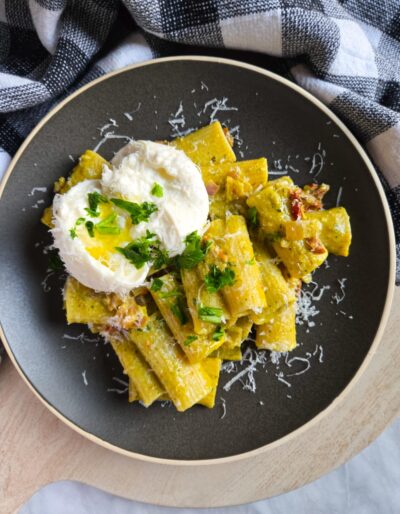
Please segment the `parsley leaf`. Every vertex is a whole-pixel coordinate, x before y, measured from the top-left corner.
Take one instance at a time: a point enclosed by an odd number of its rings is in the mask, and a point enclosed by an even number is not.
[[[185,311],[185,307],[183,303],[182,298],[178,298],[175,303],[171,306],[171,310],[172,312],[179,321],[181,325],[185,325],[188,321],[188,318]]]
[[[151,291],[156,292],[160,291],[163,285],[163,281],[159,278],[155,278],[152,282],[150,289]]]
[[[158,207],[154,203],[144,202],[140,204],[116,198],[112,198],[111,201],[113,204],[129,213],[133,224],[136,225],[144,221],[148,221],[151,214],[158,211]]]
[[[194,335],[189,335],[184,341],[184,346],[188,346],[194,342],[194,341],[198,339],[198,336]]]
[[[155,270],[158,270],[164,266],[168,265],[170,260],[169,257],[168,253],[165,249],[161,249],[158,245],[154,246],[152,250],[152,254],[153,266]]]
[[[77,237],[76,228],[78,226],[82,224],[85,220],[83,217],[79,217],[76,221],[74,227],[69,230],[70,235],[72,239],[75,239]]]
[[[145,237],[142,237],[130,243],[124,247],[116,247],[115,249],[120,253],[134,265],[138,269],[142,268],[146,262],[150,261],[151,257],[151,240]]]
[[[91,221],[86,221],[85,226],[89,234],[89,236],[93,238],[94,236],[94,223]]]
[[[177,256],[176,261],[178,267],[182,269],[190,269],[194,267],[202,261],[207,253],[211,245],[211,241],[204,244],[201,243],[201,237],[196,233],[198,232],[194,232],[185,237],[185,242],[186,246],[185,249],[181,255]]]
[[[98,205],[101,203],[108,203],[108,198],[103,195],[95,191],[96,192],[88,193],[88,200],[89,208],[84,209],[88,212],[89,215],[93,217],[97,217],[99,216]]]
[[[223,310],[220,308],[208,307],[202,306],[198,308],[198,312],[199,318],[203,321],[209,322],[210,323],[219,324],[222,322]]]
[[[209,271],[204,280],[207,292],[216,292],[226,286],[230,286],[234,284],[235,278],[235,271],[228,267],[221,271],[216,265],[212,265]]]
[[[160,198],[163,197],[164,193],[164,189],[163,188],[160,184],[156,183],[155,182],[151,190],[151,194],[156,197]]]
[[[121,229],[117,223],[117,215],[116,213],[112,213],[101,221],[95,225],[96,230],[101,234],[106,235],[115,234],[119,234],[121,231]]]
[[[219,341],[225,336],[225,332],[224,328],[220,326],[215,331],[212,336],[212,340],[215,341]]]
[[[257,228],[259,225],[258,211],[257,210],[255,207],[250,207],[247,213],[247,218],[249,222],[249,225],[253,228]]]
[[[161,243],[158,239],[154,239],[156,235],[147,230],[146,236],[138,239],[130,243],[124,247],[117,247],[116,249],[128,259],[138,270],[143,266],[145,262],[152,262],[153,268],[158,269],[169,263],[169,257],[167,251],[159,247]]]

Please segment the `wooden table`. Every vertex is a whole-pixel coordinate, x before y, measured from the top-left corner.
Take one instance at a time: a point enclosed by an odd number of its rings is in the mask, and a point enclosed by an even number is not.
[[[14,513],[39,487],[54,481],[68,479],[80,481],[127,498],[163,505],[186,507],[212,507],[250,502],[289,491],[316,479],[346,461],[371,443],[400,412],[400,289],[396,288],[392,311],[379,349],[349,392],[329,407],[322,416],[281,440],[238,460],[225,463],[172,465],[146,462],[117,454],[93,443],[69,428],[45,408],[20,377],[8,359],[0,369],[0,513],[5,514]]]

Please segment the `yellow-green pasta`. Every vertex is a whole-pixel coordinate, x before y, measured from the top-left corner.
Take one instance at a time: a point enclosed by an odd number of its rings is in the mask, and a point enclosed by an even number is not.
[[[139,396],[134,384],[131,379],[129,379],[128,390],[128,399],[129,403],[132,403],[136,401],[139,401]]]
[[[312,211],[307,214],[307,218],[313,220],[317,220],[321,223],[322,227],[319,237],[329,253],[332,253],[339,256],[348,256],[352,238],[350,220],[347,211],[342,207],[336,207],[328,210]]]
[[[232,285],[227,285],[221,289],[222,294],[230,313],[233,318],[238,318],[254,312],[260,312],[267,306],[259,267],[254,257],[254,252],[243,216],[231,215],[224,220],[220,219],[212,221],[204,237],[213,243],[206,258],[207,264],[216,266],[221,270],[230,269],[234,275],[234,281]]]
[[[206,372],[210,378],[212,386],[212,390],[205,397],[201,399],[198,403],[208,408],[213,408],[215,405],[215,401],[218,385],[221,368],[222,360],[219,358],[208,358],[203,361],[203,367]]]
[[[183,137],[174,139],[170,144],[177,148],[184,151],[187,156],[199,166],[212,164],[222,162],[231,162],[236,161],[236,157],[226,134],[219,121],[216,121],[208,125]]]
[[[71,276],[68,276],[64,289],[64,307],[66,311],[66,315],[68,324],[77,323],[94,324],[103,325],[108,323],[112,315],[107,306],[105,293],[97,293],[91,289],[83,285]]]
[[[191,364],[172,335],[163,319],[154,313],[144,330],[134,329],[130,331],[130,336],[156,375],[178,411],[184,411],[205,397],[212,389],[212,384],[210,379],[200,363]]]
[[[213,332],[206,336],[197,335],[194,330],[193,322],[187,310],[186,300],[182,286],[175,276],[171,274],[166,274],[152,283],[158,285],[158,287],[151,287],[150,291],[154,300],[173,335],[178,342],[188,358],[192,362],[198,362],[203,360],[216,349],[223,344],[223,339],[213,338],[214,326]]]
[[[256,326],[256,345],[258,349],[265,349],[278,352],[287,352],[293,350],[296,346],[296,302],[295,301],[274,314],[274,315],[269,321],[264,324]]]
[[[150,405],[162,395],[165,391],[153,371],[135,346],[134,342],[120,334],[115,336],[111,335],[108,339],[114,350],[124,370],[124,373],[128,375],[130,381],[133,385],[139,399],[146,407]],[[131,391],[129,394],[131,398]]]
[[[278,256],[282,261],[287,269],[291,277],[298,278],[302,278],[310,274],[324,262],[328,255],[328,251],[318,239],[310,239],[312,240],[287,241],[286,239],[282,239],[278,242],[274,243],[273,247]]]
[[[211,354],[211,357],[216,357],[222,359],[223,361],[227,360],[232,361],[241,361],[242,359],[242,351],[240,346],[231,348],[232,347],[228,347],[223,344],[220,348]]]
[[[280,258],[272,257],[265,244],[258,242],[253,244],[256,259],[260,267],[266,300],[267,305],[260,313],[251,313],[250,318],[256,324],[262,324],[268,321],[278,311],[296,300],[294,292],[289,286],[277,264]]]
[[[247,203],[250,208],[256,209],[259,219],[260,227],[265,235],[267,235],[268,239],[273,241],[277,237],[281,237],[283,229],[284,223],[292,219],[289,200],[289,196],[294,188],[294,183],[290,177],[284,176],[270,182],[260,191],[248,198]]]
[[[221,319],[228,324],[234,323],[235,319],[231,319],[230,313],[225,303],[221,293],[217,291],[208,291],[204,283],[205,278],[208,272],[208,267],[202,263],[192,269],[183,269],[181,272],[181,277],[189,311],[193,322],[194,332],[196,334],[205,336],[210,335],[215,331],[215,325],[205,321],[201,317],[199,310],[202,306],[211,307],[221,313]]]

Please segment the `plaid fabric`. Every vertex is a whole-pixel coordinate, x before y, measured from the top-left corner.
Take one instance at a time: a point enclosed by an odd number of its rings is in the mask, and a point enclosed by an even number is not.
[[[398,0],[387,0],[381,3],[373,0],[156,0],[149,2],[142,0],[0,0],[0,175],[27,134],[45,113],[57,102],[78,87],[111,70],[157,56],[167,55],[177,51],[172,42],[211,47],[250,50],[285,59],[294,80],[328,105],[345,122],[364,145],[380,172],[392,210],[397,239],[400,240],[400,7]],[[129,15],[136,25],[129,28],[127,37],[106,54],[102,49],[115,39]]]

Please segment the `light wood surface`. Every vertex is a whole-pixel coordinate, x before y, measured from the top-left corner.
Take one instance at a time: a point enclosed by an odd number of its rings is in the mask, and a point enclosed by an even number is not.
[[[400,326],[400,289],[396,289],[392,312],[381,344],[363,374],[349,392],[326,414],[285,440],[283,444],[272,444],[255,454],[235,462],[189,466],[184,466],[144,462],[115,453],[99,446],[76,433],[49,412],[28,388],[8,360],[0,369],[0,513],[5,514],[14,513],[40,487],[51,482],[64,479],[77,480],[127,498],[164,505],[206,507],[229,505],[249,502],[286,492],[316,479],[344,462],[372,442],[400,411],[400,355],[399,348]]]

